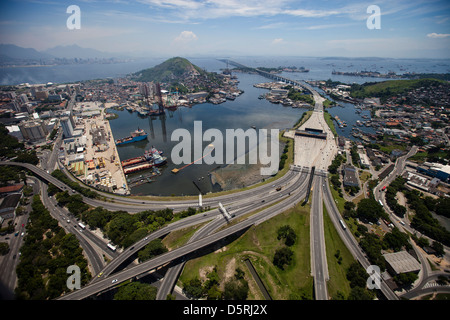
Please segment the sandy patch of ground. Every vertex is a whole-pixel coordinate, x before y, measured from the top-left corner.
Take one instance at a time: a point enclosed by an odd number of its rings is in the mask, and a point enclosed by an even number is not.
[[[213,252],[215,253],[219,253],[223,252],[227,250],[227,248],[228,247],[225,246],[221,247],[215,251]]]
[[[236,267],[236,259],[233,257],[227,264],[225,270],[224,279],[222,283],[224,284],[225,283],[231,278],[234,276]]]
[[[406,202],[406,198],[402,192],[397,192],[396,196],[397,202],[401,205],[406,207],[407,206]]]
[[[214,266],[208,266],[201,268],[199,271],[199,277],[202,282],[203,282],[207,280],[207,275],[214,270]]]

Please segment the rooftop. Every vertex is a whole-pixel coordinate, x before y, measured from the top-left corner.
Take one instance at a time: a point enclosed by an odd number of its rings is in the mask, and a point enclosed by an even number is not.
[[[398,252],[385,254],[383,256],[388,264],[389,264],[396,274],[420,271],[421,267],[418,261],[411,255],[405,251]]]

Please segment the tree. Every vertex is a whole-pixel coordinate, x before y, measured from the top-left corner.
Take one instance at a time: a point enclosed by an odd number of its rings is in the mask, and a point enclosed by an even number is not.
[[[402,273],[397,275],[393,278],[396,283],[401,287],[405,286],[409,286],[413,283],[418,279],[418,275],[416,273],[412,272],[407,272],[409,273]]]
[[[47,192],[49,196],[51,196],[59,192],[59,188],[57,187],[53,184],[49,183],[48,185]]]
[[[358,206],[356,212],[358,217],[362,219],[366,219],[369,221],[373,222],[377,222],[379,218],[388,218],[388,216],[385,212],[383,208],[378,202],[373,199],[367,198],[369,199],[362,199],[358,204]]]
[[[189,296],[195,299],[198,299],[204,296],[204,289],[202,285],[202,282],[196,277],[194,277],[194,278],[185,283],[184,282],[184,286],[183,291]]]
[[[356,206],[354,202],[350,201],[346,201],[344,205],[344,209],[349,210],[353,210]]]
[[[276,251],[273,260],[274,265],[278,267],[283,270],[284,270],[285,265],[289,265],[291,263],[293,254],[292,250],[287,247],[283,247],[277,250]]]
[[[277,238],[278,240],[283,239],[285,240],[285,244],[288,246],[292,246],[295,242],[297,237],[294,230],[289,225],[285,225],[281,227],[280,227],[277,232]]]
[[[438,199],[438,200],[435,207],[435,213],[439,215],[446,216],[444,217],[450,218],[450,198],[444,197],[442,197]]]
[[[213,286],[217,286],[219,283],[219,277],[217,271],[217,266],[215,266],[213,270],[207,275],[208,280],[204,283],[204,288],[207,290],[211,289]]]
[[[397,252],[401,250],[403,246],[407,246],[409,244],[408,241],[409,237],[406,233],[402,233],[399,229],[395,227],[391,232],[385,234],[384,238],[383,239],[383,246],[385,249],[390,248]]]
[[[164,253],[168,251],[167,249],[162,242],[161,239],[155,239],[148,244],[141,250],[138,253],[139,262],[143,262],[152,258],[156,256]]]
[[[149,284],[137,282],[133,282],[126,285],[120,287],[117,292],[114,296],[114,300],[156,300],[157,289]]]
[[[436,252],[436,256],[440,257],[444,256],[445,253],[444,248],[442,244],[436,241],[433,241],[432,246],[432,247]]]
[[[357,230],[360,234],[364,235],[368,232],[368,228],[364,225],[362,224],[358,224],[357,229]]]
[[[223,296],[225,300],[246,300],[248,293],[249,289],[247,281],[243,280],[237,281],[239,280],[232,279],[225,283]]]
[[[361,238],[360,243],[361,248],[365,251],[371,263],[378,266],[383,271],[385,270],[385,266],[386,262],[383,256],[381,255],[382,243],[378,236],[372,233],[367,233]]]
[[[373,300],[373,299],[375,295],[372,291],[370,291],[362,287],[357,286],[352,288],[348,298],[348,300]]]
[[[359,262],[355,262],[351,264],[347,270],[346,275],[347,278],[350,282],[350,288],[359,287],[365,288],[368,276],[369,276],[365,269],[363,268]]]
[[[238,280],[244,279],[245,273],[243,270],[238,267],[235,271],[235,273],[234,277]]]
[[[220,300],[222,297],[222,293],[219,288],[217,284],[212,286],[211,286],[207,292],[207,299],[210,300]]]
[[[9,244],[5,242],[1,242],[0,245],[0,255],[5,255],[9,252],[10,248],[9,249]]]

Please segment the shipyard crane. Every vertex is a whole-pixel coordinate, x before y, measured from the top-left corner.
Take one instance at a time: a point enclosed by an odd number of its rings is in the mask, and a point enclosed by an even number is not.
[[[156,93],[158,97],[158,109],[157,114],[160,115],[165,114],[164,106],[164,102],[162,96],[160,84],[158,81],[156,84]]]

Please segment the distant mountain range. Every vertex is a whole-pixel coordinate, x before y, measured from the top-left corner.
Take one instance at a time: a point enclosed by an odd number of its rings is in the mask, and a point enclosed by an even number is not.
[[[95,49],[89,48],[83,48],[76,45],[71,45],[69,46],[59,46],[45,50],[43,53],[51,55],[58,58],[68,58],[66,59],[77,58],[85,59],[94,58],[111,58],[115,55],[108,53],[102,52]]]
[[[59,46],[42,51],[38,51],[32,48],[25,48],[10,44],[0,44],[0,64],[28,61],[45,61],[64,58],[69,59],[76,59],[74,58],[83,59],[101,59],[118,58],[118,55],[104,52],[89,48],[83,48],[77,45]]]

